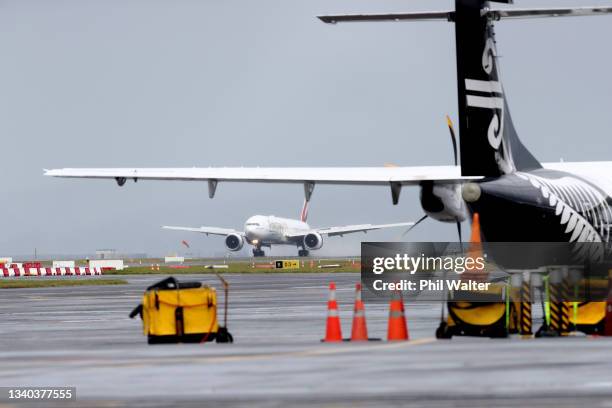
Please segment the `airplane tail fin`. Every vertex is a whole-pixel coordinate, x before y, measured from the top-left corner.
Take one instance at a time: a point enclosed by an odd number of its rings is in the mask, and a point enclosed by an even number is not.
[[[307,221],[308,213],[308,209],[309,201],[307,200],[305,200],[300,214],[300,219],[302,222],[306,222]]]
[[[459,108],[460,150],[462,176],[475,175],[495,177],[521,170],[540,168],[540,164],[521,142],[515,129],[509,110],[499,72],[499,62],[496,46],[493,19],[485,12],[488,2],[483,0],[457,0],[454,19],[456,31],[456,37]]]
[[[494,177],[520,170],[531,170],[542,166],[520,141],[511,118],[499,73],[499,61],[495,43],[494,22],[505,19],[598,15],[612,13],[612,7],[590,7],[546,9],[490,9],[490,2],[511,4],[514,0],[455,0],[455,11],[344,15],[319,16],[323,22],[330,23],[369,21],[414,21],[443,20],[455,23],[456,36],[459,108],[460,150],[462,176],[481,176]]]

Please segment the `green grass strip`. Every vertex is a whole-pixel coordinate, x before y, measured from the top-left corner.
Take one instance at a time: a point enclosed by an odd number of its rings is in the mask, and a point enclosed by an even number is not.
[[[91,286],[120,285],[127,284],[127,281],[120,279],[41,279],[37,278],[31,279],[15,279],[12,278],[8,279],[0,279],[0,289],[38,288],[53,287]]]

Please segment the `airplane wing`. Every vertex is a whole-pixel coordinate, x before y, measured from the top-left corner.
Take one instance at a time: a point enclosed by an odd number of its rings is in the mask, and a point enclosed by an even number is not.
[[[101,168],[70,168],[47,170],[43,171],[45,176],[68,178],[114,179],[118,181],[135,180],[165,180],[204,181],[209,180],[235,182],[302,183],[308,182],[333,184],[388,185],[391,181],[406,185],[417,184],[422,181],[455,181],[480,179],[482,177],[462,177],[460,167],[456,166],[424,166],[422,167],[336,167],[291,168],[268,168],[260,167],[250,168],[242,167],[220,168]]]
[[[382,224],[377,225],[373,224],[366,224],[356,225],[340,226],[324,228],[317,228],[312,230],[311,232],[315,232],[322,235],[333,236],[340,236],[353,233],[361,232],[365,232],[373,230],[400,227],[409,227],[415,224],[412,222],[404,222],[406,223]],[[295,238],[308,234],[303,232],[298,234],[287,234],[288,237]]]
[[[251,168],[144,168],[70,168],[47,170],[43,171],[45,176],[68,178],[114,179],[121,187],[129,180],[168,180],[191,181],[208,181],[209,198],[213,198],[219,182],[297,183],[303,183],[306,200],[310,200],[315,184],[390,186],[393,203],[397,204],[402,186],[417,185],[423,181],[460,182],[483,179],[478,176],[462,177],[460,166],[423,166],[421,167],[330,167],[294,168],[265,168],[261,167]]]
[[[315,184],[356,185],[369,185],[390,186],[394,204],[397,203],[402,186],[417,185],[425,181],[432,181],[458,183],[484,179],[479,176],[461,176],[460,166],[422,166],[420,167],[332,167],[290,168],[265,168],[261,167],[251,168],[135,168],[71,168],[44,170],[44,176],[71,178],[113,179],[121,186],[128,180],[163,180],[208,181],[209,197],[214,197],[218,182],[299,183],[303,183],[306,197],[308,201]],[[606,172],[612,170],[612,162],[599,162],[567,163],[542,163],[544,168],[569,171],[575,171],[579,174],[591,171]]]
[[[233,229],[213,227],[208,227],[204,226],[196,228],[186,227],[162,226],[163,229],[172,230],[193,232],[202,233],[208,235],[221,235],[225,236],[231,234],[237,234],[243,236],[244,234],[243,232]]]

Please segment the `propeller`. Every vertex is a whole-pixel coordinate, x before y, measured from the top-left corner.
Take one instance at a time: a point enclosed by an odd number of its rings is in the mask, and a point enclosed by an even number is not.
[[[461,223],[458,219],[456,222],[458,235],[460,246],[463,253],[463,245],[462,232],[462,228]]]
[[[449,115],[446,115],[447,125],[449,129],[451,139],[453,147],[454,159],[454,163],[456,167],[458,164],[458,156],[457,141],[456,134],[454,129],[454,125]],[[459,240],[461,246],[462,251],[463,249],[463,245],[462,234],[461,223],[457,218],[456,222]]]
[[[447,124],[450,132],[451,140],[453,145],[454,159],[454,163],[456,167],[458,164],[458,158],[457,141],[456,134],[455,132],[453,123],[450,117],[448,115],[446,116]]]
[[[421,218],[406,230],[402,235],[403,238],[406,235],[413,229],[423,221],[428,218],[428,215],[425,215]]]
[[[458,153],[457,140],[456,133],[454,129],[454,125],[449,115],[446,116],[447,125],[449,130],[453,148],[453,154],[455,167],[458,165]],[[459,241],[463,251],[463,243],[461,223],[457,218],[456,223]],[[425,215],[403,233],[402,237],[406,236],[408,233],[423,221],[429,217]],[[385,167],[392,167],[393,165],[386,164]]]

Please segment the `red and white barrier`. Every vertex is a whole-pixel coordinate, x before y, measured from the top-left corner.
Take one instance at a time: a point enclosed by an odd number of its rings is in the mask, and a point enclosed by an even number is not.
[[[14,267],[5,268],[0,268],[0,278],[5,277],[24,277],[47,276],[99,276],[103,274],[103,268],[76,267],[54,268],[46,267],[48,268],[26,268],[14,266]]]

